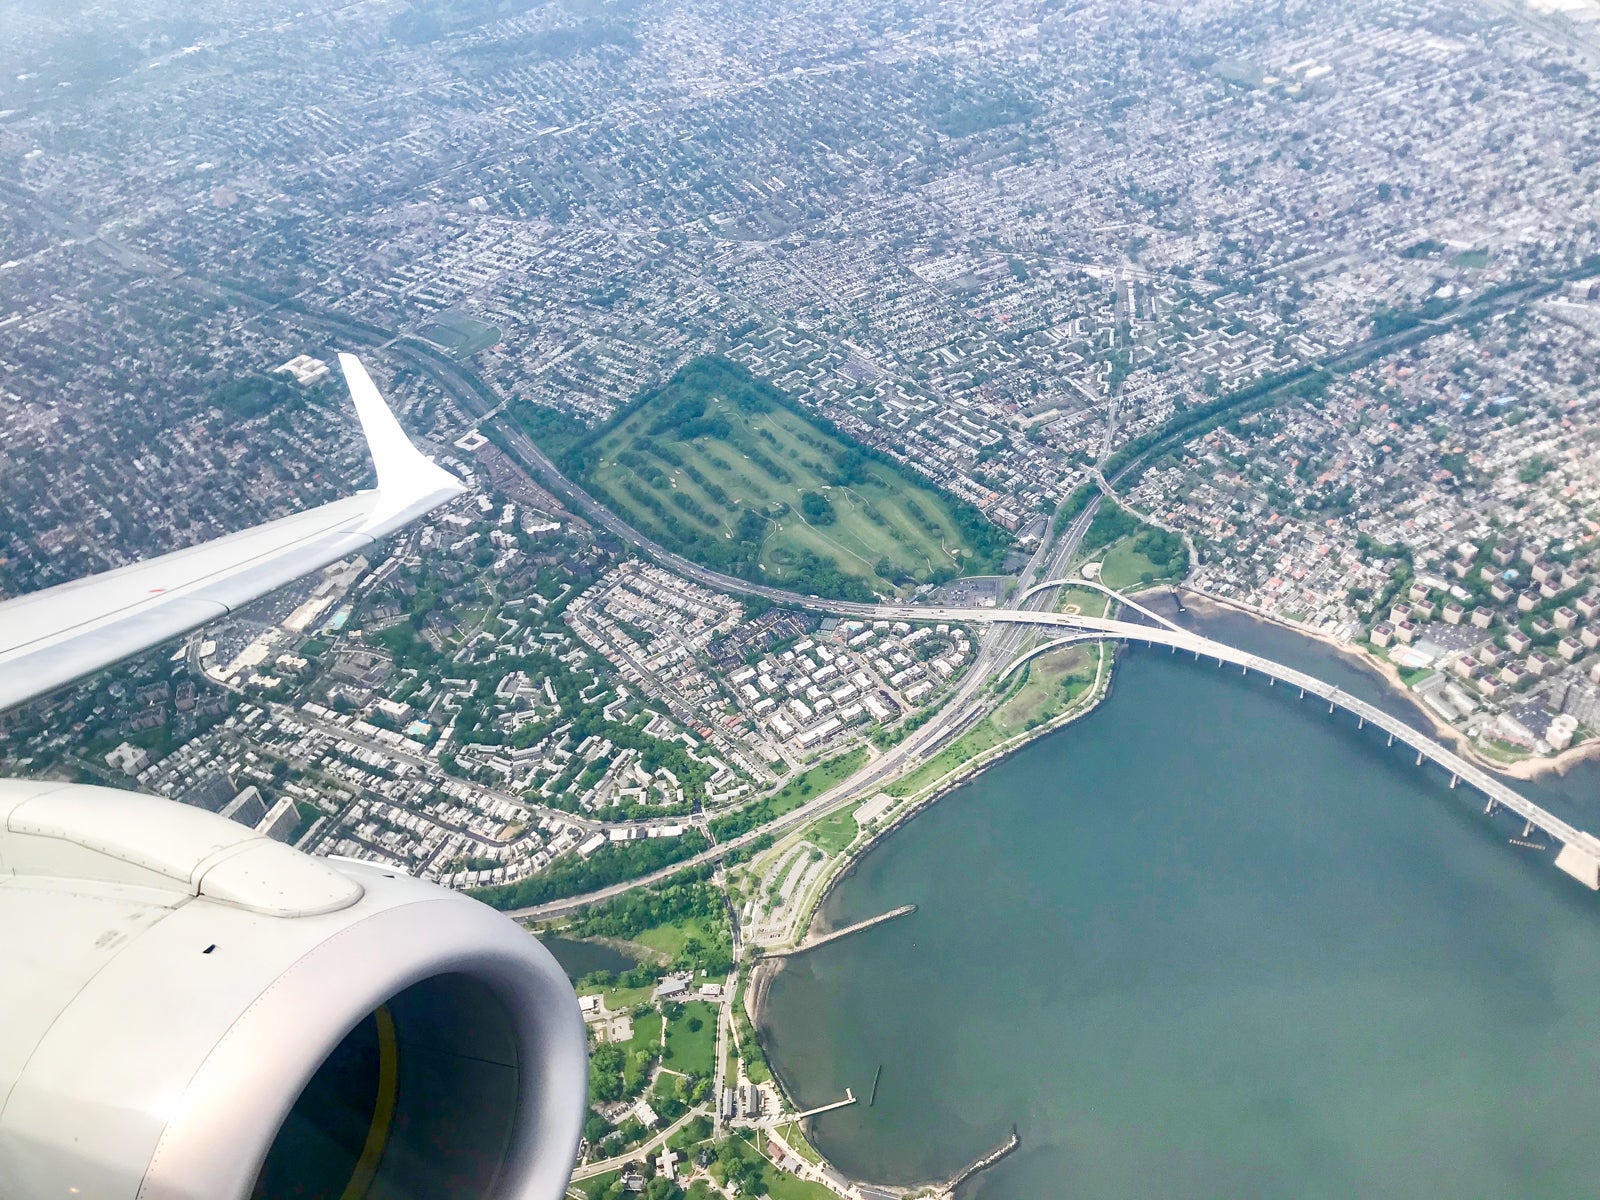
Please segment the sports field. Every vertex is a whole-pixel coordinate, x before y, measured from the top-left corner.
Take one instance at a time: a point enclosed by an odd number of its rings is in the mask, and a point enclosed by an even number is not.
[[[742,577],[818,594],[857,596],[896,592],[920,583],[993,570],[1005,553],[1008,537],[973,508],[908,475],[897,464],[848,443],[797,409],[780,393],[728,360],[702,357],[684,367],[663,388],[647,395],[573,454],[572,462],[592,487],[629,522],[680,553]]]
[[[497,342],[500,337],[499,328],[460,312],[443,312],[434,316],[416,328],[416,335],[460,361]]]

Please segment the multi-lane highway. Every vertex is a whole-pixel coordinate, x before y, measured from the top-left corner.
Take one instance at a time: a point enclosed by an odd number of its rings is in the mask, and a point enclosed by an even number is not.
[[[1564,845],[1557,864],[1591,888],[1600,890],[1600,840],[1526,799],[1501,780],[1386,712],[1306,673],[1182,629],[1110,619],[1018,609],[880,605],[870,611],[878,619],[956,622],[1003,628],[1048,627],[1104,638],[1165,646],[1263,675],[1298,690],[1302,698],[1313,696],[1356,717],[1361,727],[1370,723],[1417,753],[1417,764],[1430,760],[1450,774],[1453,786],[1463,782]],[[715,861],[764,834],[783,832],[804,824],[832,808],[866,796],[881,786],[913,755],[924,755],[960,731],[975,712],[958,708],[956,702],[988,680],[974,666],[958,696],[933,720],[894,750],[871,763],[852,778],[774,822],[657,873],[585,895],[518,911],[512,915],[541,918],[560,916],[697,864]],[[823,611],[839,611],[845,602],[811,600],[808,606]],[[848,605],[852,613],[864,606]]]

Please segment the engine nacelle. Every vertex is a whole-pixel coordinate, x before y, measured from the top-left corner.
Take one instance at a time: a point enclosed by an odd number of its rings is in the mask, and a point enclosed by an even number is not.
[[[587,1085],[585,1033],[572,988],[550,954],[516,924],[474,900],[375,866],[312,858],[216,815],[153,797],[110,789],[41,781],[0,781],[0,1199],[83,1196],[104,1200],[273,1200],[288,1196],[337,1200],[556,1200],[566,1187],[581,1129]]]

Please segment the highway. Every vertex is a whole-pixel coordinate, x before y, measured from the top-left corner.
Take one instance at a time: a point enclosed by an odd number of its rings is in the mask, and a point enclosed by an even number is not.
[[[1035,614],[1012,610],[916,609],[922,620],[1004,623],[1027,622],[1186,651],[1263,675],[1327,702],[1331,710],[1340,709],[1356,716],[1362,726],[1370,723],[1417,752],[1417,762],[1431,761],[1451,774],[1452,784],[1467,783],[1494,803],[1516,813],[1575,853],[1593,861],[1595,873],[1591,886],[1600,889],[1600,838],[1579,829],[1523,797],[1502,780],[1378,707],[1299,670],[1176,627],[1160,627],[1112,619],[1056,614]],[[1567,861],[1576,866],[1578,860],[1570,856]]]
[[[710,850],[690,862],[712,861],[764,833],[775,833],[810,820],[825,808],[879,785],[911,755],[924,754],[959,732],[977,712],[967,706],[992,677],[996,662],[1009,658],[1038,625],[1097,632],[1107,637],[1169,645],[1257,671],[1300,688],[1379,726],[1443,768],[1563,843],[1564,868],[1600,889],[1600,841],[1554,817],[1478,767],[1364,702],[1292,669],[1182,631],[1035,611],[1042,594],[1030,588],[1015,609],[936,608],[829,601],[723,575],[672,553],[613,514],[565,476],[519,427],[500,416],[488,417],[501,404],[469,368],[389,332],[287,300],[277,305],[223,281],[198,275],[90,227],[22,186],[0,184],[0,192],[32,206],[62,230],[135,272],[185,285],[207,296],[269,312],[360,346],[385,346],[429,374],[480,419],[495,420],[516,456],[575,511],[683,576],[719,591],[760,596],[777,603],[854,618],[951,621],[1002,627],[981,636],[976,661],[936,718],[838,787],[771,824]],[[1393,348],[1476,317],[1484,317],[1554,290],[1562,280],[1594,275],[1595,263],[1587,262],[1572,270],[1468,299],[1443,316],[1426,321],[1421,328],[1364,340],[1315,365],[1324,369],[1360,365]],[[1042,579],[1059,573],[1074,553],[1100,501],[1096,496],[1054,543],[1047,538],[1024,571]],[[601,892],[529,911],[528,915],[557,915],[638,885],[637,880]],[[1113,485],[1138,463],[1135,459],[1101,484]],[[1147,448],[1140,460],[1166,444],[1164,439]],[[688,864],[681,863],[659,874],[670,874]]]
[[[685,869],[717,861],[767,835],[776,835],[802,826],[852,799],[865,800],[900,773],[905,764],[922,762],[958,736],[982,714],[975,700],[998,672],[999,665],[1014,658],[1019,646],[1033,635],[1032,622],[1022,618],[1011,622],[983,622],[996,628],[976,630],[976,658],[932,719],[846,780],[776,820],[649,875],[622,882],[585,895],[511,911],[511,916],[541,920],[564,916],[647,883],[663,880]],[[618,536],[634,540],[666,566],[710,587],[730,592],[761,595],[788,606],[861,619],[936,621],[948,618],[928,615],[935,611],[956,612],[964,622],[974,613],[1009,613],[1019,617],[1035,615],[1042,620],[1054,615],[1014,610],[970,608],[935,610],[909,605],[887,606],[821,599],[754,584],[708,570],[661,548],[620,520],[569,481],[518,431],[512,431],[543,464],[544,483]],[[1055,542],[1044,541],[1025,569],[1025,575],[1041,572],[1045,578],[1058,572],[1071,558],[1094,516],[1096,503],[1089,504]],[[1043,604],[1043,595],[1030,592],[1021,603]]]
[[[1377,707],[1299,670],[1184,630],[1111,619],[1019,609],[897,605],[861,606],[845,602],[808,600],[807,608],[884,619],[997,626],[1012,632],[1029,627],[1057,628],[1066,633],[1170,647],[1263,675],[1355,716],[1361,726],[1372,724],[1416,752],[1418,764],[1430,760],[1450,774],[1453,786],[1464,782],[1564,845],[1556,863],[1591,889],[1600,890],[1600,841],[1523,797],[1503,781]],[[863,799],[880,788],[911,754],[922,756],[960,732],[977,712],[963,713],[958,705],[988,679],[975,664],[958,692],[935,719],[893,750],[833,789],[771,823],[658,872],[587,894],[512,912],[512,916],[540,919],[562,916],[697,865],[716,861],[765,834],[777,834],[804,824],[853,798]]]

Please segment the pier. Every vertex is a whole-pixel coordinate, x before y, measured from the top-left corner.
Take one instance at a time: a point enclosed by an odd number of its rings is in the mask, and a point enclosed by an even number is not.
[[[990,1152],[972,1163],[952,1179],[942,1190],[940,1196],[953,1199],[958,1188],[978,1173],[992,1166],[1019,1148],[1021,1143],[1017,1129],[1014,1125],[1007,1140]]]
[[[807,951],[865,930],[874,926],[912,914],[918,907],[914,904],[908,904],[822,935],[809,936],[792,948],[767,951],[765,957],[771,959],[781,958]]]
[[[797,1113],[792,1119],[798,1121],[855,1104],[857,1100],[851,1089],[847,1087],[844,1099]]]

